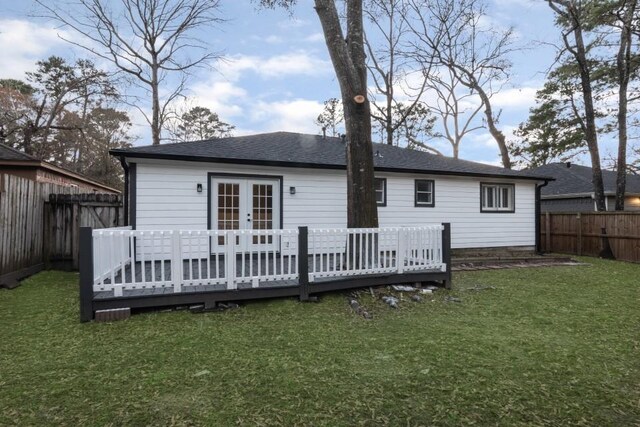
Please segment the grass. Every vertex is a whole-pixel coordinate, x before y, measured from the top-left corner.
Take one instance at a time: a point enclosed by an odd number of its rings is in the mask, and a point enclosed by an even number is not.
[[[118,323],[78,323],[77,274],[47,271],[29,279],[18,289],[0,292],[0,425],[463,425],[640,425],[640,265],[584,258],[586,266],[484,271],[455,274],[453,292],[462,302],[446,302],[444,290],[421,303],[403,301],[397,311],[363,293],[362,303],[375,315],[368,321],[352,313],[343,295],[327,295],[317,304],[285,300],[253,302],[232,311],[194,315],[185,311],[144,313]],[[478,291],[464,290],[477,285],[491,285],[497,289]]]

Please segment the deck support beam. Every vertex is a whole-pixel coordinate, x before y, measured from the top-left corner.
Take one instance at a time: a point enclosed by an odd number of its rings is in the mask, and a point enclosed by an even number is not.
[[[301,226],[297,229],[299,230],[298,241],[298,253],[297,258],[299,279],[300,299],[302,301],[309,301],[309,281],[308,248],[308,226]]]
[[[452,256],[451,245],[451,223],[443,223],[442,240],[442,249],[443,247],[442,261],[446,266],[446,278],[443,282],[446,289],[451,289],[452,285],[452,271],[451,260]]]
[[[94,275],[93,268],[93,256],[92,227],[81,227],[79,238],[79,265],[80,275],[79,286],[80,308],[80,318],[81,322],[87,322],[93,320],[94,316],[93,295],[93,279]]]

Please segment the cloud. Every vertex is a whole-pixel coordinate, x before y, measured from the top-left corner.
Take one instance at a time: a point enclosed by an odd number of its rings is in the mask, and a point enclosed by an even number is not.
[[[294,132],[309,133],[313,134],[318,132],[318,128],[313,122],[321,112],[323,108],[323,103],[314,100],[298,99],[287,101],[266,102],[262,101],[257,103],[251,113],[251,119],[252,121],[261,123],[260,128],[266,131],[277,131],[284,130]]]
[[[529,109],[530,107],[534,106],[536,93],[539,89],[539,87],[526,86],[525,87],[505,89],[493,95],[491,99],[493,105],[501,108],[524,109]]]
[[[35,62],[48,56],[54,48],[67,43],[58,36],[61,35],[69,39],[69,34],[64,31],[20,19],[0,19],[0,62],[0,75],[4,78],[24,79],[24,72],[35,70]]]
[[[231,82],[212,79],[211,80],[196,83],[191,87],[189,101],[194,106],[199,106],[206,107],[217,113],[224,120],[233,117],[241,115],[243,111],[242,103],[247,94],[245,89],[235,85]]]
[[[307,52],[303,51],[297,51],[266,57],[246,55],[236,55],[228,58],[218,65],[219,72],[226,78],[232,81],[236,81],[241,77],[243,73],[252,72],[257,74],[263,78],[279,78],[297,75],[316,76],[326,74],[331,72],[331,66],[329,62],[311,55]]]

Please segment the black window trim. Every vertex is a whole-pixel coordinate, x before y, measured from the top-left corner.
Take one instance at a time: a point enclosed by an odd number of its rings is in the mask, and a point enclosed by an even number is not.
[[[479,203],[480,207],[480,213],[494,213],[498,214],[511,213],[515,213],[516,205],[515,201],[516,199],[516,192],[514,183],[488,182],[480,182],[480,187],[479,191],[480,197]],[[487,209],[483,208],[483,190],[484,186],[493,186],[512,187],[512,205],[510,210]]]
[[[382,180],[383,184],[383,200],[382,202],[378,202],[376,197],[376,203],[378,207],[386,207],[387,205],[387,178],[374,177],[374,195],[376,191],[375,181],[378,180]]]
[[[414,179],[414,207],[420,207],[431,208],[435,207],[435,180],[431,179]],[[417,195],[418,193],[418,182],[430,182],[432,187],[432,199],[431,203],[419,203]]]

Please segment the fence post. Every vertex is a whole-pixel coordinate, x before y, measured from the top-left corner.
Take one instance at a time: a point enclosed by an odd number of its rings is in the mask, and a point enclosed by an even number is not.
[[[92,227],[80,227],[79,244],[79,288],[80,310],[80,322],[87,322],[93,320],[94,315],[93,308],[93,281],[94,277],[93,264],[93,248]]]
[[[549,212],[545,212],[545,250],[546,252],[550,252],[552,251],[551,242],[551,217]]]
[[[581,213],[577,213],[577,254],[578,256],[582,255],[582,226]]]
[[[171,270],[171,274],[174,290],[174,292],[181,292],[181,288],[183,279],[183,273],[182,269],[183,265],[181,249],[181,236],[179,230],[174,230],[172,233],[172,249]],[[153,264],[151,268],[155,268]]]
[[[301,301],[305,301],[309,300],[309,283],[308,248],[308,226],[298,226],[299,233],[298,236],[298,253],[297,257],[300,293],[299,297]]]
[[[451,289],[452,281],[452,268],[451,261],[452,257],[451,248],[451,227],[450,223],[443,223],[442,240],[442,249],[443,247],[442,260],[445,264],[446,270],[446,278],[444,281],[444,285],[446,289]]]

